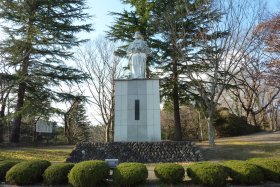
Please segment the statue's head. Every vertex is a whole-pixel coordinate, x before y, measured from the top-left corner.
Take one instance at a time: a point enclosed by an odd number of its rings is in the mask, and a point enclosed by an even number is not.
[[[137,39],[143,39],[143,38],[140,32],[138,31],[136,31],[134,35],[134,38]]]

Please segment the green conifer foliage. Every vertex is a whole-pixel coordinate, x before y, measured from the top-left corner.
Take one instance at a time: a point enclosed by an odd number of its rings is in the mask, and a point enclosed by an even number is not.
[[[172,101],[174,110],[175,140],[182,140],[180,113],[180,105],[189,102],[190,98],[195,99],[199,97],[197,93],[193,94],[193,90],[190,90],[190,86],[186,79],[186,75],[190,72],[202,72],[207,70],[207,64],[200,64],[196,63],[201,56],[213,49],[209,45],[209,41],[215,38],[213,36],[222,37],[216,33],[209,32],[212,23],[218,22],[221,16],[220,12],[213,8],[213,0],[178,0],[174,1],[168,0],[144,0],[140,1],[130,0],[125,0],[124,3],[131,5],[132,9],[130,12],[126,10],[121,13],[113,13],[116,20],[110,31],[108,32],[109,38],[130,42],[132,34],[137,28],[143,34],[153,52],[153,56],[151,62],[154,62],[160,71],[162,80],[161,91],[161,95],[164,100]]]
[[[57,86],[61,86],[61,82],[78,82],[87,77],[86,75],[76,69],[71,67],[65,63],[65,60],[70,60],[73,56],[72,48],[79,45],[84,40],[79,40],[75,35],[83,30],[87,32],[92,31],[91,24],[82,24],[87,19],[91,17],[83,11],[87,9],[85,0],[28,0],[4,0],[0,2],[0,16],[4,21],[2,28],[7,37],[0,43],[0,50],[5,58],[5,62],[9,66],[14,69],[17,79],[17,98],[11,140],[13,142],[19,142],[20,134],[20,128],[22,116],[22,110],[25,106],[25,97],[27,92],[34,96],[46,97],[51,100],[61,100],[70,95],[54,90]]]

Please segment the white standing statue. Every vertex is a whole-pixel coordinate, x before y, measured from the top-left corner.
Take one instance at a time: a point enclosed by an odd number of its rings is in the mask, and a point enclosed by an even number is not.
[[[127,50],[127,54],[129,61],[130,68],[131,74],[131,78],[136,79],[146,78],[145,74],[146,70],[146,64],[147,56],[151,55],[151,53],[150,49],[149,49],[146,41],[144,41],[142,36],[140,32],[138,31],[136,31],[134,36],[135,40],[130,44]]]

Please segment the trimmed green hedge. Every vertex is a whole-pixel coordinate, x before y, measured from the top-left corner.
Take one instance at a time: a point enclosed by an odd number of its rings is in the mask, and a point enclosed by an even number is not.
[[[46,169],[43,175],[44,183],[48,185],[57,185],[68,184],[68,177],[67,177],[71,169],[73,168],[74,164],[70,163],[59,163],[61,164],[56,164],[51,166]]]
[[[249,159],[248,162],[256,165],[263,171],[264,177],[266,181],[270,181],[279,182],[280,180],[280,161],[279,159],[267,158],[252,158],[254,159]]]
[[[43,160],[36,160],[32,161],[25,161],[17,164],[12,167],[6,174],[6,181],[10,184],[22,185],[33,184],[41,181],[42,179],[42,175],[44,172],[51,164],[49,161]]]
[[[221,162],[221,164],[228,168],[228,172],[230,177],[231,177],[233,183],[236,184],[252,185],[259,184],[263,181],[264,181],[264,176],[262,171],[260,168],[253,164],[248,163],[248,162],[236,160],[229,160],[231,161],[227,161]]]
[[[187,168],[187,174],[192,180],[195,184],[203,185],[211,187],[217,187],[226,186],[228,176],[227,169],[223,166],[217,163],[205,162],[200,162],[189,165]]]
[[[110,169],[104,161],[96,160],[91,160],[89,161],[85,161],[75,164],[75,165],[71,170],[68,176],[69,183],[77,187],[91,187],[100,186],[99,184],[105,181],[107,176],[108,176]]]
[[[161,181],[165,183],[169,183],[174,184],[179,183],[183,181],[185,175],[185,171],[183,167],[184,166],[178,165],[180,164],[170,163],[163,163],[156,165],[156,166],[154,170],[155,174]]]
[[[16,161],[11,161],[7,160],[5,161],[0,161],[0,182],[3,181],[5,181],[5,176],[8,170],[16,164],[20,162]]]
[[[148,176],[148,172],[147,168],[144,164],[140,163],[121,163],[114,169],[113,176],[113,181],[115,185],[122,186],[133,186],[133,185],[145,182]]]

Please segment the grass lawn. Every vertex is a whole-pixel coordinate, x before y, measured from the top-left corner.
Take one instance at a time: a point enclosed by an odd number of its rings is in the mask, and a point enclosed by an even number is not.
[[[280,143],[269,143],[271,144],[263,143],[247,143],[249,142],[237,143],[232,142],[227,144],[223,143],[217,143],[215,147],[213,148],[206,147],[202,146],[202,152],[206,160],[244,160],[249,158],[260,157],[276,157],[280,158]]]
[[[249,135],[244,136],[216,139],[216,146],[212,148],[208,146],[208,142],[201,142],[197,144],[202,150],[205,159],[210,160],[228,160],[232,159],[243,160],[250,158],[257,157],[275,157],[280,158],[280,131],[269,133],[266,132]]]
[[[74,147],[75,146],[49,146],[47,147],[27,147],[7,148],[0,148],[0,160],[12,159],[15,160],[33,160],[40,159],[47,160],[53,162],[64,162],[71,152]]]
[[[202,152],[206,160],[228,160],[232,159],[243,160],[250,158],[257,157],[276,157],[280,158],[280,133],[279,131],[275,133],[262,133],[244,136],[224,138],[220,139],[216,139],[216,146],[213,148],[209,147],[207,142],[201,142],[196,144],[202,149]],[[8,159],[27,160],[42,159],[47,160],[53,162],[64,162],[71,152],[74,146],[47,146],[45,147],[20,147],[4,148],[0,148],[0,160]],[[155,166],[155,164],[148,164],[148,166]],[[189,163],[181,163],[183,166]]]

